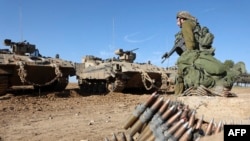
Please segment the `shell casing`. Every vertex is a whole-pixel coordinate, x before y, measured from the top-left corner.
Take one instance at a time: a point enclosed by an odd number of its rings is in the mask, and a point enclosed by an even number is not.
[[[171,117],[166,121],[166,124],[171,125],[179,118],[182,113],[181,109],[180,111],[179,111]]]
[[[179,141],[191,141],[192,137],[193,128],[191,127],[180,137]]]
[[[222,122],[220,121],[215,130],[215,134],[220,133],[222,129]]]
[[[172,113],[173,113],[176,106],[177,105],[172,105],[168,110],[163,113],[161,117],[163,119],[161,120],[165,120],[164,121],[168,119]]]
[[[188,128],[193,127],[195,120],[195,111],[193,111],[189,119],[189,121]]]
[[[115,133],[112,133],[112,141],[118,141],[117,137]]]
[[[174,133],[173,138],[176,140],[178,140],[183,134],[187,129],[188,127],[188,122],[187,122],[184,124]]]
[[[127,140],[126,136],[124,132],[122,132],[121,135],[121,141],[127,141]]]
[[[166,100],[164,104],[160,107],[159,112],[158,110],[159,115],[161,115],[165,112],[163,111],[166,111],[169,105],[170,99],[169,99],[167,100]]]
[[[212,119],[208,125],[208,126],[205,133],[206,137],[208,135],[210,135],[212,134],[212,130],[214,122],[214,119]]]
[[[201,128],[203,121],[203,114],[202,117],[199,119],[198,119],[195,129],[201,129]]]
[[[164,134],[166,137],[167,138],[171,137],[172,135],[173,137],[173,133],[175,133],[180,127],[184,122],[184,121],[182,118],[181,120],[177,122],[177,123],[172,125],[169,129],[164,132]]]

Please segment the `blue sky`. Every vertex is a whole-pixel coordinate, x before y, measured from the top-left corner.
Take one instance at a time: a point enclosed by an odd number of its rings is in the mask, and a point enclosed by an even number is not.
[[[172,48],[174,41],[174,34],[180,30],[176,24],[176,13],[181,10],[188,11],[197,18],[201,25],[208,26],[211,32],[216,36],[213,45],[216,49],[215,56],[219,61],[232,60],[236,63],[240,61],[245,62],[248,73],[250,69],[250,62],[249,58],[250,48],[250,27],[250,19],[248,13],[250,13],[250,0],[189,0],[151,0],[0,0],[0,42],[7,38],[15,42],[26,40],[30,43],[36,45],[42,55],[54,57],[58,53],[61,58],[75,62],[81,62],[82,57],[86,55],[93,55],[104,59],[108,58],[115,57],[114,51],[120,48],[127,50],[139,49],[135,51],[137,54],[136,62],[146,62],[149,60],[153,64],[163,67],[173,66],[178,58],[177,54],[173,55],[162,64],[161,56]],[[9,48],[2,44],[1,48]]]

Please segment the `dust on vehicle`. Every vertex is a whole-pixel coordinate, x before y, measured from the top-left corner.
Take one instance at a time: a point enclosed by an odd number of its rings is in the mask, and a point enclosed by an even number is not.
[[[147,63],[135,63],[136,55],[134,51],[138,49],[138,48],[128,51],[123,51],[123,49],[119,49],[114,52],[118,57],[107,59],[103,59],[92,55],[88,55],[84,56],[81,63],[75,63],[76,71],[76,76],[81,92],[86,93],[96,93],[119,92],[127,92],[134,93],[132,92],[150,93],[153,91],[172,92],[174,91],[174,87],[173,83],[174,79],[172,76],[172,74],[176,73],[176,69],[173,68],[169,69],[159,67],[152,64],[148,61]]]
[[[26,41],[18,42],[13,42],[9,39],[5,39],[3,43],[7,46],[10,46],[10,49],[0,49],[0,95],[4,95],[8,90],[15,86],[24,86],[29,85],[33,86],[35,90],[44,91],[59,91],[64,90],[68,83],[69,76],[74,76],[75,74],[74,65],[71,61],[67,61],[59,58],[58,53],[55,58],[49,57],[45,57],[41,55],[35,45],[30,43]]]

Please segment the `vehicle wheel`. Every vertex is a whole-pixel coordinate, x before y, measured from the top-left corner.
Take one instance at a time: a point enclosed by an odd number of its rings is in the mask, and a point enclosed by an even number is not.
[[[6,92],[8,88],[8,76],[6,75],[0,75],[0,96],[6,94]]]
[[[61,77],[59,78],[55,81],[52,83],[48,85],[40,86],[33,85],[35,86],[33,86],[35,91],[45,92],[56,91],[63,91],[66,87],[68,83],[68,78],[66,77]]]
[[[116,82],[112,82],[108,84],[107,88],[109,92],[122,92],[125,87],[124,82],[119,80],[114,81]]]
[[[54,88],[55,91],[61,91],[65,90],[65,89],[68,84],[68,77],[61,77],[60,79],[59,77],[57,81],[55,81]]]
[[[84,94],[87,93],[91,93],[92,89],[91,85],[89,83],[85,82],[81,83],[83,84],[79,84],[80,89],[80,93]]]

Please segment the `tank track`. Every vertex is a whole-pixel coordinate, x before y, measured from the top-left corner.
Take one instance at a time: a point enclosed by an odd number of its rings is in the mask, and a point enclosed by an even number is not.
[[[6,92],[8,88],[8,76],[6,75],[0,75],[0,96],[6,94]]]
[[[108,92],[107,91],[106,86],[106,82],[104,81],[90,81],[86,80],[81,84],[79,84],[80,89],[80,93],[90,93],[88,94],[94,93],[99,94]]]
[[[68,84],[68,77],[62,77],[58,78],[58,79],[55,83],[54,90],[57,91],[61,91],[65,90],[65,89]]]
[[[82,84],[79,84],[80,89],[80,93],[87,93],[91,94],[93,93],[98,94],[112,92],[121,92],[123,91],[125,87],[125,83],[123,81],[119,80],[114,81],[112,82],[104,80],[94,80],[96,81],[88,80],[84,80]]]
[[[68,84],[68,77],[59,77],[56,81],[48,85],[42,86],[37,86],[35,85],[33,86],[35,91],[43,92],[54,91],[63,91],[66,87]]]

